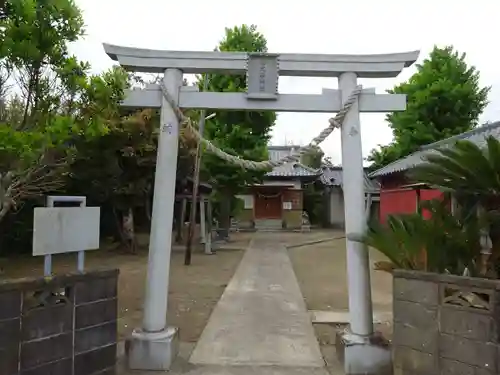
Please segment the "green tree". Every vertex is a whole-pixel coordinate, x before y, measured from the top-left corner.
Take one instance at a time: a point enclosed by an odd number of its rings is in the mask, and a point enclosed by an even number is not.
[[[319,146],[315,146],[315,147],[309,150],[304,154],[303,154],[301,159],[301,163],[311,168],[317,169],[321,167],[323,161],[324,153],[320,147]]]
[[[275,112],[254,112],[218,111],[215,118],[207,122],[205,129],[205,136],[226,152],[247,159],[260,161],[267,159],[267,145],[270,138],[270,131],[276,120]],[[236,193],[245,185],[255,183],[261,180],[266,171],[249,171],[226,163],[215,156],[207,153],[203,158],[203,175],[209,177],[215,188],[220,199],[220,222],[222,228],[228,229],[232,202]],[[238,27],[226,28],[224,38],[215,50],[219,51],[267,52],[267,41],[254,25],[243,25]],[[242,92],[246,90],[246,75],[237,75],[217,74],[209,76],[208,90],[216,92]],[[200,76],[198,84],[203,88],[203,78]]]
[[[137,223],[149,224],[151,218],[152,200],[157,151],[159,120],[159,112],[146,109],[121,118],[119,122],[107,134],[91,139],[82,139],[77,146],[78,151],[71,167],[70,177],[67,182],[67,188],[72,195],[86,195],[89,201],[102,207],[103,215],[111,218],[103,221],[107,233],[115,235],[122,244],[131,252],[135,252],[136,246],[136,238],[135,233]],[[192,173],[195,141],[187,138],[181,129],[178,158],[177,175],[178,182]],[[135,215],[136,211],[143,215]]]
[[[324,220],[326,216],[326,212],[323,197],[324,188],[321,184],[315,183],[309,183],[304,186],[303,199],[303,206],[304,210],[308,215],[310,222],[314,224],[324,224]],[[303,154],[300,161],[304,165],[313,169],[318,169],[322,166],[324,158],[324,153],[318,145]]]
[[[0,112],[0,220],[12,209],[28,199],[41,197],[45,193],[55,191],[63,187],[68,166],[76,153],[76,145],[80,139],[91,139],[107,133],[119,120],[119,103],[127,86],[128,76],[122,69],[114,68],[98,76],[89,74],[89,64],[79,61],[68,53],[67,44],[78,39],[83,33],[83,19],[80,11],[71,0],[7,0],[8,12],[3,13],[0,19],[0,37],[3,42],[0,46],[0,74],[2,86],[0,92],[0,102],[3,108]],[[10,76],[17,86],[7,86]],[[20,97],[14,94],[20,91]]]
[[[487,98],[490,88],[479,86],[479,73],[474,66],[469,66],[465,60],[465,54],[459,54],[450,46],[443,48],[434,47],[428,58],[421,64],[417,66],[417,71],[408,81],[396,86],[390,93],[407,94],[407,111],[387,114],[387,120],[392,130],[394,139],[392,143],[372,150],[367,160],[373,162],[371,168],[376,169],[388,164],[415,151],[421,146],[467,131],[477,126],[480,115],[488,103]]]

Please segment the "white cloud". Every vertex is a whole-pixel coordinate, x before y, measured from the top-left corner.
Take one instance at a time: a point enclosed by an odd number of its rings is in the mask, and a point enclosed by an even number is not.
[[[418,1],[370,0],[329,1],[321,0],[298,1],[270,0],[237,1],[231,0],[185,0],[177,2],[161,0],[77,0],[77,4],[82,8],[87,26],[87,37],[71,48],[80,58],[90,61],[96,72],[113,65],[102,49],[102,42],[153,49],[188,50],[212,50],[222,37],[225,27],[243,24],[256,24],[268,40],[269,50],[273,52],[304,53],[378,53],[401,52],[421,49],[421,58],[426,56],[434,44],[442,45],[453,44],[459,51],[467,53],[469,63],[476,65],[480,71],[483,85],[491,85],[490,103],[481,120],[500,120],[500,73],[497,67],[500,52],[487,41],[496,34],[498,7],[492,0],[422,0]],[[305,144],[325,125],[328,115],[284,113],[279,115],[277,124],[273,132],[273,144],[280,144],[286,140]],[[392,136],[382,113],[361,116],[364,155],[377,144],[389,143]],[[285,77],[280,80],[280,91],[299,93],[320,93],[323,87],[336,87],[336,80]],[[376,87],[379,93],[408,78],[414,71],[414,67],[406,70],[396,79],[361,80],[365,87]],[[338,133],[332,135],[323,145],[324,152],[340,163],[340,137]]]

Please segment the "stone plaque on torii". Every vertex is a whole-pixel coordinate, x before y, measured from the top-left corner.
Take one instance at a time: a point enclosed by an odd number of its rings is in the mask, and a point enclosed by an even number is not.
[[[166,51],[133,48],[104,44],[105,52],[127,70],[137,72],[164,73],[162,85],[152,84],[142,89],[129,90],[122,105],[129,108],[161,108],[161,120],[154,193],[147,280],[145,295],[143,326],[133,332],[129,347],[129,365],[132,369],[153,370],[167,370],[176,355],[177,329],[167,326],[166,320],[171,244],[176,168],[179,131],[179,120],[171,102],[181,108],[261,111],[330,113],[341,111],[353,92],[358,89],[357,78],[395,78],[404,68],[412,65],[418,57],[419,52],[372,55],[275,54],[267,53]],[[370,274],[367,248],[362,244],[346,239],[349,295],[350,327],[343,337],[345,345],[344,357],[346,373],[374,373],[390,362],[390,352],[373,344],[373,331]],[[364,199],[364,178],[359,112],[382,112],[403,111],[406,107],[406,96],[399,94],[376,94],[374,89],[363,89],[345,117],[341,127],[342,161],[344,179],[345,225],[347,233],[363,233],[366,226]],[[198,92],[197,87],[183,86],[183,74],[201,74],[206,73],[233,74],[247,74],[247,93]],[[278,89],[278,76],[327,77],[339,77],[339,90],[324,89],[321,94],[279,94]],[[166,98],[162,90],[167,90],[172,98]]]

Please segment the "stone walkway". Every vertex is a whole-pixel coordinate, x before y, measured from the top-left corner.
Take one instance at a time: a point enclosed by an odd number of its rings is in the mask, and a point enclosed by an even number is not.
[[[194,349],[181,346],[181,353],[168,374],[175,375],[329,375],[315,335],[309,315],[285,246],[279,242],[279,236],[256,233],[241,262],[213,312],[201,336]],[[131,372],[127,374],[146,375],[152,372]],[[330,367],[330,373],[343,373],[334,371]]]
[[[293,367],[309,373],[316,369],[318,374],[325,373],[324,363],[314,331],[286,249],[283,245],[269,239],[256,235],[245,254],[238,268],[213,312],[188,362],[199,365],[232,366],[269,366],[288,367],[283,371],[290,373]],[[265,373],[262,368],[256,372]]]

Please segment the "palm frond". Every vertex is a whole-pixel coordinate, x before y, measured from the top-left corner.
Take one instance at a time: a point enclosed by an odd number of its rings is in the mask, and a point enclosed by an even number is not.
[[[488,147],[484,150],[475,144],[469,141],[458,141],[453,148],[445,148],[437,150],[437,153],[427,157],[427,162],[422,165],[416,167],[410,174],[411,178],[417,181],[422,182],[446,191],[465,192],[469,194],[497,194],[500,190],[500,165],[500,161],[494,161],[500,154],[500,143],[495,139],[491,137],[487,140]]]

